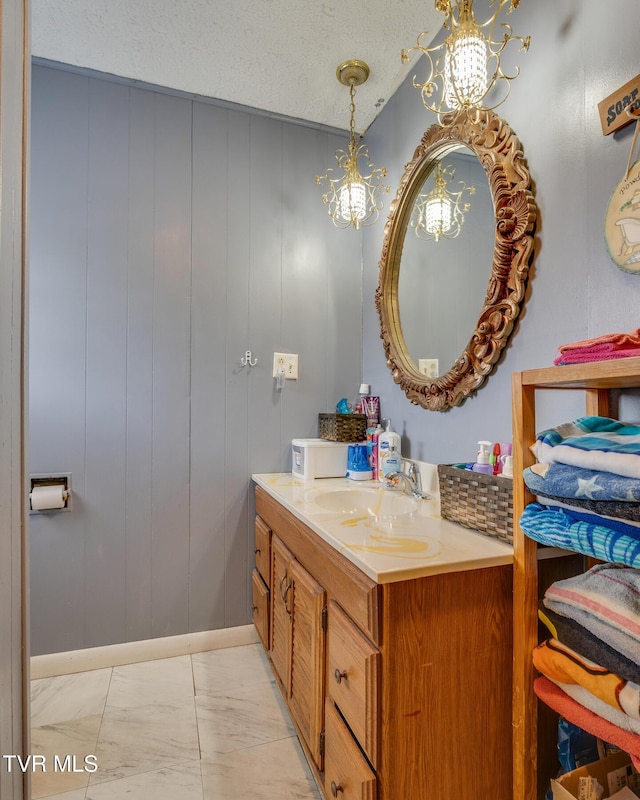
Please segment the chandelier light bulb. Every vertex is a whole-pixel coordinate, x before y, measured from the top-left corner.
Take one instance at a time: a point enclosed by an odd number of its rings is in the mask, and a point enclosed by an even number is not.
[[[488,57],[486,40],[480,31],[471,23],[459,28],[449,36],[445,53],[444,83],[445,103],[450,110],[456,110],[464,106],[477,106],[481,103],[488,91],[487,62]]]
[[[451,201],[447,198],[441,198],[437,197],[427,201],[425,211],[425,227],[428,233],[432,235],[437,242],[442,234],[443,235],[450,231],[453,225],[453,209]]]
[[[349,222],[356,219],[359,223],[366,218],[366,190],[364,184],[360,181],[355,182],[345,182],[340,190],[340,197],[339,201],[340,215],[344,221]]]

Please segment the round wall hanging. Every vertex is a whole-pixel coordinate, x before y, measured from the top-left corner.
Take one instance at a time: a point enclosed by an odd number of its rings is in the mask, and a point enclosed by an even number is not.
[[[626,175],[618,184],[611,197],[605,219],[605,238],[610,256],[619,268],[630,273],[640,273],[640,161],[631,164],[638,133],[638,120],[636,126]]]

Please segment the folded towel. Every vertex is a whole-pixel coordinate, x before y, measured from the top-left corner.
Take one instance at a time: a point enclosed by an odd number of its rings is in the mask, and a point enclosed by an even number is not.
[[[561,615],[569,617],[590,630],[593,634],[631,660],[640,663],[640,571],[627,568],[620,564],[598,564],[586,572],[570,578],[553,583],[547,588],[543,601],[544,606]]]
[[[546,502],[540,504],[550,508],[561,509],[570,517],[575,521],[582,521],[594,525],[600,525],[617,532],[622,533],[631,537],[640,539],[640,520],[625,520],[620,518],[592,512],[592,511],[575,506],[570,503],[558,501],[552,499]]]
[[[539,618],[549,631],[552,636],[579,654],[619,675],[624,679],[635,683],[640,684],[640,664],[624,656],[573,619],[560,615],[548,608],[541,607],[538,612]]]
[[[592,416],[582,418],[539,433],[535,443],[531,448],[539,463],[562,463],[587,469],[609,472],[632,478],[640,478],[640,426],[615,420],[606,417]]]
[[[610,333],[595,337],[585,339],[563,345],[558,348],[560,354],[576,350],[591,352],[613,351],[630,347],[640,347],[640,328],[629,332],[621,333]]]
[[[527,536],[543,544],[575,551],[605,561],[614,562],[640,568],[640,536],[637,531],[631,535],[600,524],[594,524],[574,518],[566,509],[557,506],[549,507],[536,502],[526,506],[520,518],[520,527]]]
[[[615,745],[628,753],[635,767],[640,769],[640,736],[623,729],[595,713],[579,703],[546,677],[542,676],[534,680],[534,691],[540,699],[566,719],[584,730],[593,734],[604,741]]]
[[[638,725],[640,731],[640,686],[623,678],[604,667],[590,660],[553,638],[541,643],[533,652],[533,663],[538,670],[556,683],[579,685],[601,701],[632,718]]]
[[[640,736],[640,723],[620,711],[615,709],[593,695],[582,687],[576,684],[566,684],[552,679],[548,679],[559,688],[573,700],[585,708],[617,727],[623,731]]]
[[[559,463],[535,464],[523,471],[523,477],[526,485],[532,493],[561,497],[572,499],[625,502],[640,504],[640,480],[607,472]]]
[[[640,354],[640,346],[636,347],[618,350],[597,349],[585,350],[576,349],[572,351],[568,351],[554,359],[553,364],[557,366],[585,363],[597,361],[610,360],[633,357],[638,357]]]
[[[552,495],[547,495],[539,492],[536,496],[536,501],[543,505],[553,506],[554,505],[567,506],[585,511],[590,511],[599,515],[609,518],[623,519],[629,521],[640,523],[640,503],[623,502],[613,501],[598,501],[586,500],[579,498],[564,498]]]

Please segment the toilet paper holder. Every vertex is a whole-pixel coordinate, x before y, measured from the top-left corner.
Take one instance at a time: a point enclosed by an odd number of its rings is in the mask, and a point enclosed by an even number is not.
[[[58,473],[54,474],[36,474],[30,476],[29,509],[29,514],[38,514],[56,511],[67,511],[71,510],[71,473]],[[62,495],[63,507],[39,508],[33,508],[32,503],[34,489],[51,487],[55,489],[60,486],[62,487]]]

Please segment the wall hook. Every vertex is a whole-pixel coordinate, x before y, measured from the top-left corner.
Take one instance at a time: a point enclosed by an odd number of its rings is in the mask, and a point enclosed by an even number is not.
[[[250,350],[247,350],[244,357],[240,359],[242,366],[247,366],[253,367],[257,365],[258,361],[257,357],[252,359],[252,354]]]

